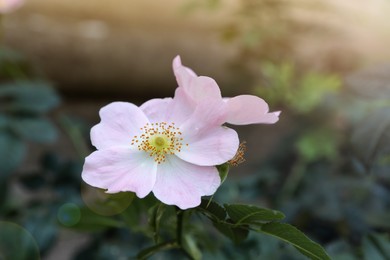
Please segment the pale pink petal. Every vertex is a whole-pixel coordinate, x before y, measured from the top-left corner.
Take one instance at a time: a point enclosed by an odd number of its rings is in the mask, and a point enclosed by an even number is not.
[[[192,114],[180,126],[180,132],[187,133],[193,135],[197,135],[201,133],[206,130],[213,128],[213,127],[222,125],[226,120],[226,105],[221,99],[217,100],[213,99],[205,99],[196,105]]]
[[[183,132],[183,139],[184,145],[180,152],[175,153],[178,157],[186,161],[197,165],[206,166],[213,166],[222,164],[228,161],[234,157],[239,147],[239,139],[237,133],[232,129],[225,127],[215,127],[194,135]]]
[[[241,95],[225,100],[227,107],[227,117],[226,122],[232,124],[239,125],[256,124],[261,123],[268,124],[272,124],[278,121],[280,112],[275,112],[269,113],[269,108],[267,103],[262,99],[258,97],[250,95]]]
[[[133,138],[141,132],[140,128],[144,126],[149,122],[147,118],[140,108],[130,103],[124,102],[113,102],[102,108],[99,113],[102,121],[91,129],[91,140],[93,145],[98,149],[103,149],[118,146],[130,146]]]
[[[12,11],[16,9],[22,5],[24,1],[22,0],[0,0],[0,13],[7,13]]]
[[[222,99],[221,92],[218,85],[217,84],[214,79],[205,76],[201,76],[192,79],[189,84],[184,86],[184,88],[186,92],[195,102],[199,102],[207,98],[220,99]]]
[[[173,62],[173,68],[179,87],[184,88],[185,92],[190,98],[196,102],[198,102],[206,98],[216,98],[221,99],[221,93],[219,87],[215,81],[215,80],[209,77],[201,76],[198,77],[192,70],[182,65],[181,62],[180,56],[176,56]]]
[[[196,207],[201,204],[201,196],[211,195],[215,193],[221,182],[218,171],[216,167],[208,166],[199,166],[191,164],[180,159],[175,156],[169,156],[166,161],[158,166],[156,182],[153,191],[155,197],[164,203],[170,205],[175,205],[184,210],[185,209]]]
[[[159,122],[163,122],[166,121],[170,111],[169,107],[172,100],[172,98],[165,98],[163,99],[153,99],[146,102],[140,106],[140,108],[145,114],[148,118],[151,123]]]
[[[175,76],[179,87],[188,87],[192,79],[197,77],[195,73],[190,69],[182,65],[181,62],[180,56],[176,56],[174,60],[172,65],[174,73]]]
[[[180,56],[178,54],[174,59],[172,65],[174,71],[178,69],[184,68],[187,72],[186,72],[189,76],[196,77],[197,77],[197,74],[191,69],[182,65]]]
[[[196,103],[187,96],[184,90],[184,89],[180,87],[176,89],[174,98],[173,99],[168,108],[169,113],[167,115],[166,120],[169,122],[175,122],[175,124],[180,125],[190,117],[194,111],[196,106]]]
[[[124,191],[128,191],[135,192],[138,197],[142,198],[149,194],[155,184],[156,178],[157,163],[147,153],[120,147],[115,148],[104,150],[99,150],[94,152],[86,158],[82,173],[82,179],[91,186],[106,189],[108,193],[116,193]]]

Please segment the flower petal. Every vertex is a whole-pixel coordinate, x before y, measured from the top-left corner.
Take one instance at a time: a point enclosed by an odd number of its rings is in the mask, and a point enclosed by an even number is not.
[[[186,74],[191,77],[197,77],[197,74],[191,69],[182,65],[181,59],[179,55],[177,55],[173,60],[172,66],[174,73],[177,70],[184,68],[186,70]]]
[[[271,124],[275,123],[279,120],[279,116],[280,112],[275,112],[269,113],[269,108],[267,103],[262,99],[258,97],[250,95],[241,95],[226,100],[227,110],[227,118],[226,122],[232,124],[238,125],[255,124],[262,123],[267,124]]]
[[[174,98],[173,99],[169,106],[168,110],[169,112],[166,118],[167,122],[175,122],[175,124],[179,125],[183,123],[185,121],[191,116],[195,109],[196,105],[188,96],[185,92],[184,89],[180,87],[176,89]]]
[[[218,171],[216,167],[208,166],[197,166],[181,160],[175,156],[169,156],[166,161],[158,166],[156,182],[153,190],[154,196],[164,203],[170,205],[175,205],[184,210],[185,209],[196,207],[201,204],[201,196],[213,195],[221,183]]]
[[[149,122],[147,118],[140,108],[130,103],[124,102],[113,102],[102,108],[99,113],[102,121],[91,129],[91,140],[93,145],[98,149],[103,149],[118,146],[130,146],[132,138],[140,133],[140,128],[144,126]]]
[[[208,166],[212,166],[224,163],[232,158],[235,154],[238,148],[239,142],[237,134],[234,130],[220,126],[225,122],[226,103],[221,99],[217,100],[211,99],[205,99],[199,103],[194,109],[195,110],[187,119],[183,124],[178,124],[183,140],[183,146],[181,151],[176,154],[184,160],[199,165]]]
[[[225,127],[215,127],[194,135],[190,135],[183,133],[184,144],[180,152],[175,153],[178,157],[186,161],[197,165],[206,166],[213,166],[222,164],[228,161],[234,157],[239,147],[239,139],[237,133],[232,129]]]
[[[185,92],[193,101],[198,102],[206,98],[215,98],[219,99],[223,97],[221,97],[221,93],[219,87],[215,81],[215,80],[209,77],[201,76],[198,77],[192,70],[187,67],[183,66],[181,62],[180,56],[176,56],[173,61],[173,65],[172,65],[179,87],[184,88]]]
[[[170,102],[172,102],[172,98],[166,98],[162,99],[152,99],[144,103],[140,106],[140,108],[145,114],[148,118],[151,123],[160,122],[166,121],[169,111]]]
[[[187,135],[196,135],[205,130],[218,126],[222,125],[226,120],[226,104],[221,99],[217,100],[213,99],[206,99],[196,105],[193,112],[180,126],[180,130]]]
[[[215,81],[215,80],[209,77],[203,76],[199,76],[201,77],[192,78],[192,79],[188,85],[183,86],[186,92],[195,102],[199,102],[207,98],[218,99],[222,99],[221,92],[219,87]]]
[[[24,2],[23,0],[3,0],[1,1],[0,2],[0,13],[7,13],[12,11],[16,9],[21,6]]]
[[[193,78],[196,78],[197,76],[194,71],[193,71],[189,68],[182,65],[180,56],[176,56],[173,61],[172,66],[179,88],[180,87],[188,86]]]
[[[120,147],[111,149],[95,151],[85,159],[82,175],[82,179],[87,183],[92,186],[104,189],[108,189],[107,193],[116,193],[124,191],[128,191],[135,192],[138,197],[142,198],[149,194],[155,184],[156,178],[157,163],[146,153]]]

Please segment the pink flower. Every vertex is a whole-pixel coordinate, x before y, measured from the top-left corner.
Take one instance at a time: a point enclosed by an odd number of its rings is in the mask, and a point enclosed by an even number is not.
[[[8,13],[16,9],[23,4],[24,1],[22,0],[0,0],[0,14],[3,13]]]
[[[278,113],[268,113],[268,105],[262,100],[253,96],[241,96],[226,100],[222,99],[219,89],[214,80],[207,77],[198,77],[188,68],[181,66],[180,59],[176,58],[174,62],[175,73],[179,86],[176,91],[174,98],[154,99],[146,102],[140,107],[124,102],[115,102],[103,107],[100,111],[101,122],[91,129],[91,142],[98,149],[86,158],[82,174],[83,180],[90,185],[107,190],[108,194],[124,191],[135,192],[138,197],[142,198],[153,192],[156,198],[168,205],[175,205],[183,209],[195,207],[200,204],[202,196],[214,194],[221,182],[216,166],[225,163],[234,157],[239,146],[239,140],[236,131],[221,125],[226,122],[238,124],[259,123],[272,123],[277,121]]]
[[[98,149],[86,158],[82,174],[83,180],[90,185],[104,189],[109,193],[115,193],[123,191],[135,192],[138,197],[143,198],[151,192],[162,202],[185,209],[198,206],[201,201],[201,196],[212,195],[220,184],[220,177],[215,165],[223,164],[234,156],[238,148],[239,142],[237,134],[234,130],[221,126],[224,114],[218,103],[211,100],[206,100],[198,105],[190,116],[183,120],[180,107],[176,104],[175,100],[170,99],[156,104],[154,108],[158,113],[146,113],[140,108],[130,103],[120,102],[115,102],[103,107],[100,111],[101,122],[92,128],[91,133],[92,144]]]
[[[231,98],[222,98],[220,90],[216,82],[212,78],[203,76],[198,76],[190,69],[182,65],[180,56],[176,56],[173,62],[173,68],[179,87],[176,91],[175,97],[182,99],[182,103],[190,111],[201,101],[208,98],[216,100],[223,100],[226,114],[226,122],[232,124],[239,125],[256,124],[261,123],[268,124],[272,124],[278,121],[280,112],[275,112],[269,113],[269,108],[266,102],[261,98],[251,95],[242,95]]]

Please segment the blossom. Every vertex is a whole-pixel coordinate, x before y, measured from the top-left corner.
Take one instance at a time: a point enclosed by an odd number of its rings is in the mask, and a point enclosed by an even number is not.
[[[212,78],[203,76],[198,77],[194,71],[189,68],[182,65],[180,56],[176,56],[172,65],[179,87],[175,93],[179,98],[183,99],[182,104],[188,107],[187,109],[191,111],[191,107],[195,107],[197,103],[207,98],[211,98],[217,100],[223,100],[226,114],[226,122],[232,124],[238,125],[257,124],[261,123],[268,124],[272,124],[278,121],[280,112],[273,112],[269,113],[269,108],[267,103],[262,99],[256,96],[250,95],[242,95],[231,98],[222,98],[220,89],[216,82]]]
[[[3,13],[8,13],[14,10],[23,4],[23,0],[0,0],[0,14]]]
[[[157,199],[168,205],[175,205],[182,209],[197,207],[201,201],[201,197],[214,194],[221,182],[216,166],[227,162],[235,156],[239,146],[239,139],[236,131],[222,125],[226,122],[238,124],[259,123],[271,123],[277,120],[277,113],[268,113],[268,105],[263,101],[253,96],[247,96],[229,99],[222,99],[218,86],[213,79],[206,77],[197,77],[194,72],[178,63],[178,57],[174,61],[174,70],[179,86],[176,90],[174,98],[156,99],[149,100],[139,107],[133,104],[125,102],[114,102],[103,107],[99,113],[102,121],[91,129],[91,142],[98,149],[87,157],[83,168],[82,177],[84,181],[92,186],[104,189],[109,193],[128,191],[134,192],[140,199],[152,192]],[[242,105],[243,99],[252,101],[249,105],[255,104],[254,108]],[[254,113],[257,117],[253,115],[248,117],[247,113]],[[261,107],[261,112],[254,111]]]
[[[175,104],[175,100],[167,100],[167,102],[156,104],[155,109],[161,109],[161,113],[154,114],[146,113],[140,108],[130,103],[122,102],[115,102],[103,107],[100,111],[101,122],[91,129],[91,142],[98,149],[86,158],[82,173],[82,177],[85,182],[93,186],[106,189],[108,193],[115,193],[123,191],[134,191],[138,197],[143,198],[151,192],[161,201],[166,204],[175,205],[183,209],[199,206],[201,196],[212,195],[220,184],[219,174],[215,166],[224,163],[234,157],[238,148],[239,142],[237,134],[234,130],[220,126],[224,113],[218,103],[212,100],[208,100],[199,104],[190,117],[184,120],[180,117],[180,107]],[[167,112],[173,107],[176,111],[171,115]],[[209,110],[210,106],[213,110]]]

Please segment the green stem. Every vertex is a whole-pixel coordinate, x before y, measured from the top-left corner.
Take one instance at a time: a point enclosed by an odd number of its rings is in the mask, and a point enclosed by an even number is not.
[[[138,253],[137,258],[137,259],[141,260],[146,259],[151,256],[157,252],[164,250],[173,249],[178,247],[177,243],[173,241],[167,241],[169,242],[164,242],[151,247],[145,249]]]
[[[182,246],[183,236],[183,226],[184,220],[183,222],[184,215],[184,211],[178,208],[176,208],[177,214],[177,242],[180,247]]]

